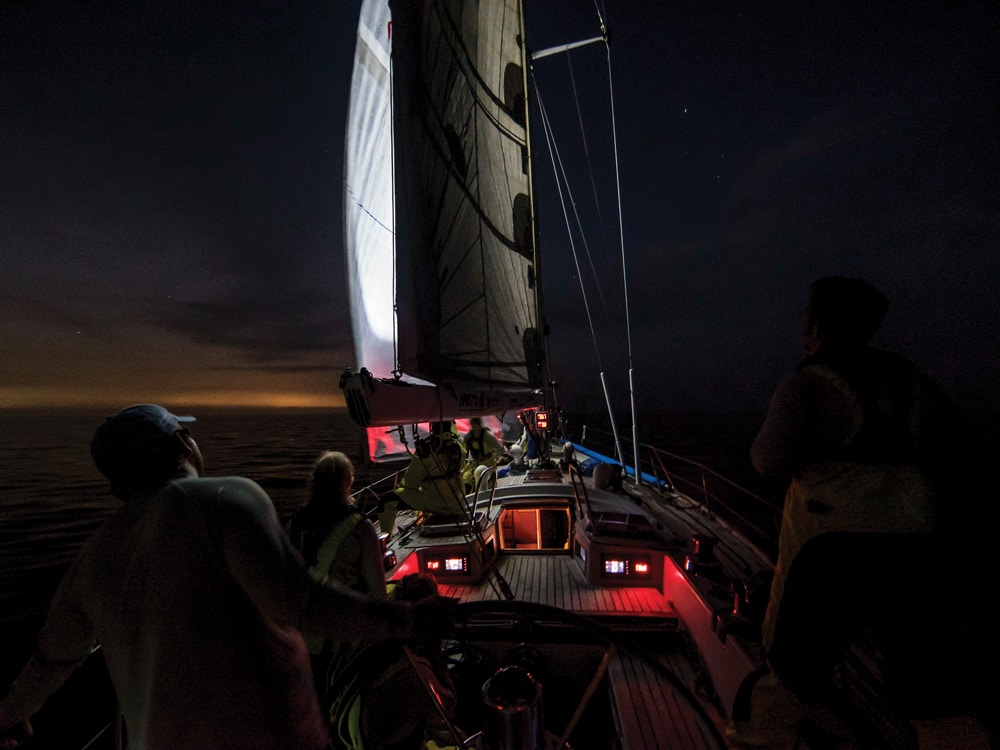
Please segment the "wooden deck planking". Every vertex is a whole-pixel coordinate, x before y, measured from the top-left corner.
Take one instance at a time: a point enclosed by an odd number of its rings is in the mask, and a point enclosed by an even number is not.
[[[691,711],[670,684],[641,662],[623,654],[618,654],[610,663],[608,676],[619,727],[623,750],[697,750],[716,746],[704,736],[704,729],[693,719]]]
[[[674,609],[661,593],[649,587],[636,588],[630,587],[603,588],[590,586],[583,578],[570,555],[549,555],[507,554],[499,562],[498,567],[517,599],[535,602],[582,614],[613,614],[674,616]],[[457,585],[445,583],[441,587],[443,595],[469,601],[488,600],[498,598],[487,581],[477,585]]]

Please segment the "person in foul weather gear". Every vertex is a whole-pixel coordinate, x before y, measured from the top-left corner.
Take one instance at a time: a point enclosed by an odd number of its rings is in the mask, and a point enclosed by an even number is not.
[[[934,590],[932,564],[938,504],[935,464],[945,452],[940,446],[952,407],[941,388],[900,355],[874,348],[869,343],[883,320],[889,300],[864,280],[837,276],[820,279],[811,285],[802,328],[802,342],[807,355],[777,388],[751,451],[752,464],[761,474],[789,479],[778,542],[778,557],[761,634],[769,671],[753,687],[748,724],[733,726],[734,743],[762,743],[774,748],[795,746],[798,728],[809,707],[830,686],[837,663],[854,644],[874,643],[886,664],[906,664],[908,646],[932,640],[911,617],[907,623],[898,616],[927,590]]]
[[[432,422],[430,436],[417,441],[413,455],[399,486],[382,497],[378,510],[379,525],[382,532],[392,535],[397,511],[406,508],[428,513],[461,516],[468,514],[463,477],[466,470],[465,448],[460,439],[451,429],[451,422]]]
[[[315,461],[310,481],[308,502],[293,513],[287,528],[290,540],[303,557],[313,575],[324,581],[333,581],[379,600],[387,599],[381,544],[374,526],[357,507],[351,494],[355,474],[353,464],[347,455],[339,451],[325,451]],[[310,655],[317,692],[322,704],[332,674],[364,644],[360,641],[307,635],[305,639]]]
[[[503,444],[489,428],[484,425],[480,417],[472,417],[470,421],[470,429],[464,436],[464,444],[468,453],[468,464],[463,477],[466,493],[475,490],[476,470],[481,466],[489,468],[511,461],[511,457],[505,450]]]

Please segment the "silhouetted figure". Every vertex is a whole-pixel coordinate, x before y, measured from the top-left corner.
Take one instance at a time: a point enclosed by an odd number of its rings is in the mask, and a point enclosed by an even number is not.
[[[32,715],[99,643],[124,715],[130,747],[136,750],[201,750],[226,747],[251,749],[296,748],[320,750],[328,746],[328,726],[318,707],[303,632],[339,638],[407,637],[411,608],[401,603],[380,602],[347,589],[323,584],[309,574],[283,531],[270,498],[259,485],[242,477],[202,478],[202,454],[187,430],[187,421],[154,404],[127,408],[106,420],[96,431],[91,447],[93,458],[124,505],[90,537],[58,587],[31,659],[0,705],[0,737]]]
[[[883,320],[889,302],[882,293],[860,278],[826,277],[811,284],[801,336],[807,355],[777,389],[750,453],[754,467],[763,474],[790,479],[784,503],[776,568],[763,628],[763,644],[772,673],[759,681],[753,695],[753,729],[769,733],[771,747],[788,747],[808,705],[829,693],[833,667],[844,658],[850,647],[864,641],[875,644],[891,669],[882,676],[900,688],[912,677],[905,670],[927,670],[918,644],[931,633],[911,628],[916,620],[911,610],[941,573],[941,560],[934,551],[939,484],[955,410],[940,388],[901,356],[871,347],[869,342]]]
[[[308,501],[291,518],[288,528],[290,540],[302,555],[311,572],[323,579],[334,581],[349,588],[380,600],[386,598],[385,572],[381,545],[375,528],[357,508],[351,495],[355,472],[353,464],[343,452],[327,450],[316,459],[310,480]],[[307,635],[306,642],[311,656],[314,675],[321,700],[329,683],[331,669],[349,658],[356,651],[357,643]]]
[[[470,430],[463,436],[463,442],[468,453],[468,462],[463,478],[466,491],[470,492],[474,490],[478,466],[483,466],[489,469],[511,460],[511,456],[507,454],[501,441],[483,422],[480,417],[471,417],[470,422]]]

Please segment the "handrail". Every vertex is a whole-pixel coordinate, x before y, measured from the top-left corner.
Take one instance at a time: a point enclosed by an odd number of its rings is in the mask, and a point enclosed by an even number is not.
[[[580,472],[574,463],[568,463],[568,472],[573,490],[574,498],[578,507],[581,520],[588,524],[592,523],[592,519],[586,485]],[[581,490],[582,494],[583,502],[581,502]]]
[[[491,517],[493,504],[497,486],[496,480],[498,473],[497,467],[495,465],[491,467],[486,467],[487,471],[482,472],[476,481],[474,490],[473,515],[474,517],[477,508],[479,507],[479,496],[484,478],[488,477],[492,479],[492,483],[488,485],[490,489],[490,494],[489,501],[486,512],[487,518]]]
[[[697,503],[706,515],[716,516],[721,515],[751,533],[775,553],[781,510],[780,497],[769,500],[700,462],[645,443],[640,443],[643,453],[643,459],[651,469],[650,473],[658,478],[662,476],[666,478],[665,490],[673,496],[673,502],[679,502],[681,495]],[[602,431],[589,426],[584,434],[596,434],[600,446]],[[674,465],[672,471],[667,469],[667,461]],[[679,471],[679,467],[686,467],[688,472]],[[628,467],[629,473],[635,472],[634,467]],[[635,473],[641,477],[643,469]],[[605,441],[611,437],[605,434]]]

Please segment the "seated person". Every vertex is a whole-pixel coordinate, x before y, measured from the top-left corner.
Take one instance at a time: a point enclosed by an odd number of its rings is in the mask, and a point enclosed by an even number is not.
[[[378,509],[379,526],[382,532],[392,535],[398,510],[407,508],[424,512],[463,516],[469,512],[463,482],[463,475],[466,469],[465,449],[457,435],[451,431],[451,422],[437,422],[431,424],[431,435],[427,438],[418,440],[410,463],[403,476],[400,486],[382,497]]]
[[[475,490],[476,470],[480,465],[490,468],[510,461],[511,457],[505,450],[502,443],[490,429],[484,425],[480,417],[472,417],[470,421],[470,431],[464,435],[464,443],[468,453],[468,464],[463,476],[466,493]]]

